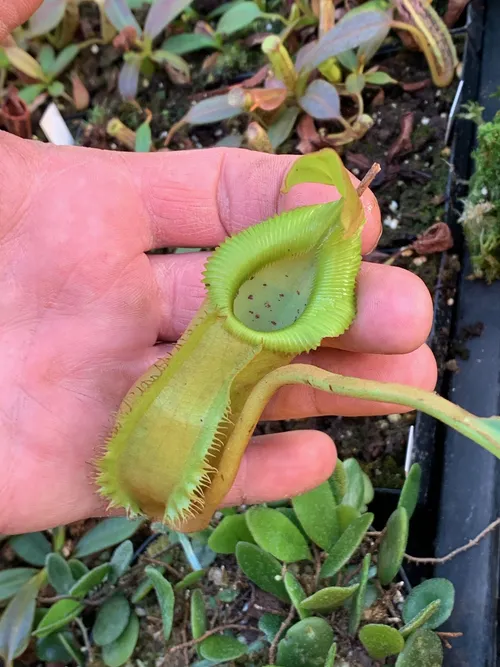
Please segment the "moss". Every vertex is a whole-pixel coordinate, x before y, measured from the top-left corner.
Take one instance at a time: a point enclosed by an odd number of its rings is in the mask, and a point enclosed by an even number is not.
[[[460,219],[463,225],[466,238],[470,253],[474,276],[485,279],[489,284],[500,277],[500,180],[498,176],[500,172],[500,112],[498,112],[492,121],[485,123],[478,119],[477,147],[473,154],[475,162],[475,172],[470,183],[469,196],[465,202],[463,214]]]
[[[404,470],[392,456],[387,456],[368,463],[360,463],[361,467],[369,476],[375,488],[381,488],[398,489],[402,488],[404,481]]]

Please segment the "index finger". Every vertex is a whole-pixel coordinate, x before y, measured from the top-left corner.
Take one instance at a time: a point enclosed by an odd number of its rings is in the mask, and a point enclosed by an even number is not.
[[[19,26],[29,18],[39,6],[43,0],[17,0],[13,3],[12,0],[0,0],[0,40],[2,40],[15,28]]]
[[[124,158],[129,164],[132,174],[141,174],[141,189],[151,226],[151,249],[173,246],[211,247],[220,244],[225,238],[283,211],[299,206],[327,202],[338,198],[338,193],[333,187],[316,184],[305,184],[295,187],[285,196],[281,192],[284,177],[297,156],[270,155],[243,149],[215,149],[210,149],[165,153],[155,155],[127,154]],[[366,218],[366,224],[363,231],[363,253],[370,252],[377,244],[381,228],[379,207],[373,193],[367,190],[362,197]],[[355,185],[360,181],[351,175]]]

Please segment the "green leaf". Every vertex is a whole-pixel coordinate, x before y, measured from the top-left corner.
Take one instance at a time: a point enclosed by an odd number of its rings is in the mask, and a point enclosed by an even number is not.
[[[112,567],[110,563],[104,563],[91,570],[85,574],[74,584],[70,590],[70,596],[82,598],[93,589],[100,585],[112,571]]]
[[[93,639],[96,645],[101,646],[112,643],[123,633],[129,622],[131,613],[131,609],[127,598],[121,593],[117,593],[105,601],[97,613],[93,627]]]
[[[407,544],[409,527],[408,515],[404,507],[400,507],[392,513],[389,519],[383,536],[380,544],[378,556],[378,567],[377,571],[380,583],[384,586],[390,583],[397,574],[401,566],[404,556]]]
[[[190,68],[188,63],[180,56],[171,52],[167,51],[160,50],[156,50],[151,54],[151,59],[155,62],[159,64],[169,64],[175,69],[182,73],[188,77],[190,74]]]
[[[345,82],[346,89],[348,93],[353,94],[359,94],[363,91],[366,82],[364,74],[351,73],[346,77]]]
[[[234,660],[246,654],[247,650],[246,646],[233,637],[222,635],[212,635],[199,644],[199,648],[201,656],[212,661],[225,661]]]
[[[61,663],[68,666],[72,661],[73,656],[68,651],[65,646],[59,639],[64,635],[60,634],[53,634],[37,640],[36,645],[36,652],[38,659],[46,663]],[[66,635],[67,642],[74,642],[71,633],[67,632]]]
[[[268,129],[267,133],[273,149],[275,150],[285,142],[289,137],[295,125],[297,119],[300,112],[299,108],[295,106],[291,106],[284,109],[279,116]]]
[[[36,601],[39,590],[46,580],[45,572],[43,570],[23,585],[9,603],[0,619],[0,655],[3,659],[7,667],[11,667],[15,658],[21,656],[28,646],[35,615]]]
[[[120,667],[125,664],[129,660],[133,653],[139,636],[139,620],[135,612],[132,612],[127,626],[122,634],[113,642],[102,647],[102,658],[107,667]]]
[[[63,646],[67,652],[76,663],[80,667],[84,667],[86,663],[85,657],[79,647],[73,639],[73,637],[69,638],[68,634],[58,634],[57,636],[59,641]]]
[[[218,554],[231,554],[235,553],[236,546],[238,542],[242,541],[250,543],[254,542],[253,538],[247,524],[244,513],[224,517],[212,533],[208,541],[209,547]]]
[[[340,533],[336,511],[336,503],[328,481],[310,491],[292,499],[292,505],[299,520],[305,531],[310,539],[324,550],[328,551],[332,545],[336,542],[340,535]]]
[[[390,76],[384,72],[372,72],[364,74],[366,83],[376,85],[397,84],[397,81]]]
[[[213,37],[205,34],[187,33],[170,36],[162,45],[162,49],[178,55],[183,55],[205,49],[213,49],[217,50],[219,47],[217,40]]]
[[[191,631],[193,639],[198,639],[207,631],[207,619],[204,598],[201,590],[194,590],[191,596],[190,613]]]
[[[271,643],[275,637],[285,619],[284,617],[273,613],[265,612],[259,619],[258,623],[258,627],[264,634],[268,642]]]
[[[64,86],[60,81],[56,81],[54,82],[48,86],[48,91],[51,96],[55,98],[62,96],[64,93]]]
[[[13,597],[24,584],[37,574],[37,569],[31,568],[13,568],[0,571],[0,602],[7,600]]]
[[[370,572],[370,567],[371,557],[368,553],[363,560],[359,583],[359,587],[353,599],[349,617],[349,633],[354,636],[358,630],[365,604],[366,590]]]
[[[186,575],[182,580],[175,584],[174,589],[177,592],[189,588],[200,581],[206,574],[206,570],[197,570]]]
[[[301,604],[307,597],[305,592],[300,583],[291,572],[286,572],[284,578],[285,587],[292,603],[299,615],[300,619],[308,618],[311,615],[308,610],[304,609]]]
[[[337,651],[337,644],[334,642],[330,648],[325,662],[325,666],[323,667],[334,667],[335,660]]]
[[[441,603],[439,608],[430,618],[426,620],[424,626],[425,628],[434,629],[443,624],[450,616],[453,610],[455,595],[455,590],[453,585],[449,580],[442,578],[435,578],[425,581],[412,589],[411,593],[406,599],[403,606],[403,619],[407,625],[411,622],[429,605],[436,600],[440,600]]]
[[[114,585],[125,572],[129,567],[133,557],[134,549],[132,542],[130,540],[126,540],[116,548],[110,561],[111,571],[109,578],[109,582]]]
[[[368,529],[374,518],[372,513],[366,513],[353,521],[344,532],[331,550],[320,571],[321,577],[330,577],[337,573],[350,559],[359,547]]]
[[[277,658],[277,664],[281,667],[323,667],[333,642],[333,630],[323,618],[313,617],[300,621],[291,627],[278,645]]]
[[[117,544],[131,537],[138,529],[143,522],[142,520],[131,520],[124,518],[111,518],[103,520],[82,537],[78,543],[74,552],[74,556],[79,558],[87,556],[108,548]]]
[[[285,602],[290,602],[289,597],[281,577],[282,566],[273,556],[256,545],[244,542],[240,542],[236,548],[236,556],[238,564],[245,575],[261,589],[274,595]]]
[[[363,472],[357,460],[350,458],[344,461],[344,470],[347,481],[347,485],[346,492],[343,499],[342,504],[353,507],[359,510],[364,505],[365,483],[363,477]]]
[[[352,48],[342,53],[337,54],[336,58],[344,68],[348,69],[349,71],[353,71],[357,69],[358,63],[356,53]]]
[[[347,486],[348,482],[344,464],[341,460],[337,460],[336,466],[333,473],[328,480],[337,504],[341,503],[347,490]]]
[[[53,633],[61,629],[81,614],[85,607],[78,601],[68,599],[64,599],[57,602],[50,607],[47,613],[40,622],[33,633],[36,637],[41,638]]]
[[[41,532],[29,533],[13,537],[9,541],[10,546],[21,559],[32,565],[43,567],[47,556],[51,551],[51,544]]]
[[[9,64],[9,60],[5,51],[1,46],[0,48],[0,69],[4,69],[8,68]]]
[[[174,606],[175,600],[173,588],[169,581],[153,567],[147,566],[145,570],[146,575],[150,578],[154,586],[161,612],[163,624],[163,633],[165,641],[169,639],[172,631],[174,611]]]
[[[57,77],[74,61],[80,50],[79,44],[71,44],[62,50],[57,56],[53,64],[53,67],[47,71],[48,76],[53,79]]]
[[[342,505],[337,506],[336,511],[340,533],[342,535],[348,527],[352,523],[362,515],[359,510],[349,505]]]
[[[318,591],[306,599],[302,603],[302,608],[307,610],[324,612],[328,612],[339,607],[359,589],[359,584],[355,584],[347,587],[338,587],[334,586],[325,588]]]
[[[374,490],[373,485],[369,476],[363,471],[364,492],[363,497],[363,504],[366,506],[372,502],[374,498]]]
[[[68,563],[59,553],[50,553],[46,559],[46,564],[48,581],[58,594],[61,595],[68,593],[74,583],[74,579]]]
[[[396,667],[442,667],[444,657],[442,643],[440,639],[435,633],[428,629],[419,629],[408,638],[403,652],[399,655],[396,663]]]
[[[418,463],[414,463],[410,468],[401,492],[398,503],[398,507],[404,507],[406,510],[408,515],[408,519],[411,519],[417,505],[419,496],[422,471],[421,467]]]
[[[152,146],[152,135],[150,123],[149,121],[144,121],[138,128],[136,132],[135,147],[135,152],[142,153],[150,153]]]
[[[46,84],[34,84],[26,86],[19,91],[19,96],[26,104],[30,104],[41,94],[45,91],[47,87]]]
[[[83,576],[89,572],[89,568],[81,561],[77,559],[70,559],[68,562],[70,568],[74,579],[76,581],[80,580]]]
[[[45,74],[49,74],[51,69],[54,65],[55,61],[55,52],[53,47],[49,44],[44,44],[41,48],[38,55],[38,59],[41,67]]]
[[[255,2],[245,1],[229,8],[221,17],[217,25],[216,32],[222,35],[230,35],[245,28],[258,18],[262,17],[262,12]]]
[[[4,50],[8,58],[11,65],[18,70],[33,79],[39,81],[45,81],[46,79],[45,75],[39,63],[30,55],[22,49],[16,46],[3,46]]]
[[[278,511],[270,508],[262,507],[252,507],[245,513],[247,524],[253,537],[258,545],[280,560],[289,563],[304,560],[311,560],[311,553],[304,537],[294,524]]]
[[[359,633],[359,638],[370,657],[375,660],[383,660],[392,655],[397,655],[403,650],[405,642],[398,630],[389,626],[381,624],[370,624],[362,627]]]
[[[438,611],[441,606],[441,599],[437,599],[429,604],[400,629],[402,635],[405,639],[416,630],[421,627]]]

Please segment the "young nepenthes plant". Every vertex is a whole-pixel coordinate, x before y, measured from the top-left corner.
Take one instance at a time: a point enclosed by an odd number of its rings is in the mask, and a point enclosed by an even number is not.
[[[400,405],[424,411],[461,432],[500,458],[500,417],[478,418],[435,394],[407,386],[342,376],[306,364],[290,364],[297,355],[317,348],[325,337],[338,337],[349,328],[356,314],[356,281],[361,263],[361,232],[366,219],[360,197],[367,184],[366,178],[356,190],[338,154],[330,149],[297,158],[284,180],[283,192],[301,183],[320,183],[336,187],[341,199],[325,204],[300,207],[276,216],[227,239],[208,260],[204,277],[208,296],[169,359],[161,360],[136,382],[123,401],[104,455],[97,462],[99,491],[115,506],[162,521],[179,531],[192,532],[205,528],[234,481],[244,451],[267,402],[281,386],[300,383],[330,393]]]

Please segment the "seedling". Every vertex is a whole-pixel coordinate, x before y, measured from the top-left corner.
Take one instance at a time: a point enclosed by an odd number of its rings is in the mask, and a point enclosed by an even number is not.
[[[30,104],[41,94],[46,93],[55,98],[62,97],[73,103],[72,98],[66,94],[64,85],[59,79],[60,75],[71,65],[81,50],[85,48],[95,41],[91,40],[80,44],[73,44],[65,48],[57,54],[51,44],[44,44],[40,49],[37,59],[33,58],[28,52],[16,45],[4,47],[4,51],[9,61],[10,66],[27,77],[33,82],[21,88],[19,95],[26,103]]]
[[[386,0],[373,0],[350,12],[337,24],[329,28],[332,21],[320,21],[318,40],[310,42],[300,49],[293,60],[282,39],[275,35],[267,37],[261,47],[269,61],[271,72],[263,88],[248,89],[243,93],[240,87],[222,96],[202,101],[190,109],[186,116],[172,127],[167,138],[167,145],[175,133],[185,124],[195,125],[216,122],[247,112],[268,133],[271,146],[275,149],[287,139],[300,115],[305,113],[313,119],[323,121],[334,121],[341,126],[341,131],[325,135],[325,144],[338,147],[359,139],[373,126],[373,119],[365,113],[362,93],[366,86],[387,85],[396,81],[376,67],[366,68],[392,28],[407,30],[418,37],[417,41],[427,58],[435,84],[442,86],[450,84],[455,72],[456,53],[447,28],[429,4],[417,2],[418,10],[406,10],[405,0],[391,4]],[[357,109],[351,117],[345,118],[341,109],[341,96],[351,99]],[[396,13],[405,20],[393,20]]]
[[[167,26],[185,9],[191,4],[192,0],[158,0],[151,6],[145,22],[144,29],[141,28],[125,0],[104,0],[104,10],[109,20],[119,33],[114,43],[125,51],[124,57],[125,61],[119,76],[119,91],[124,99],[135,99],[138,89],[139,76],[141,72],[147,73],[154,69],[155,64],[164,66],[172,79],[176,81],[183,80],[188,81],[190,76],[189,66],[185,60],[178,55],[162,48],[154,49],[154,41]]]
[[[225,241],[208,260],[204,280],[208,296],[170,358],[160,361],[138,380],[124,399],[104,455],[97,460],[99,487],[112,506],[124,507],[132,514],[144,514],[182,531],[191,532],[205,528],[234,481],[244,451],[267,402],[282,385],[301,384],[331,393],[401,405],[424,411],[471,438],[496,456],[500,456],[500,418],[478,418],[435,394],[410,387],[341,376],[305,364],[288,364],[299,354],[317,348],[325,337],[338,337],[350,327],[356,312],[355,284],[361,261],[361,233],[365,219],[360,197],[363,187],[356,191],[337,153],[329,149],[297,159],[286,177],[283,192],[303,182],[317,182],[336,187],[342,198],[337,202],[303,207],[278,215]]]

